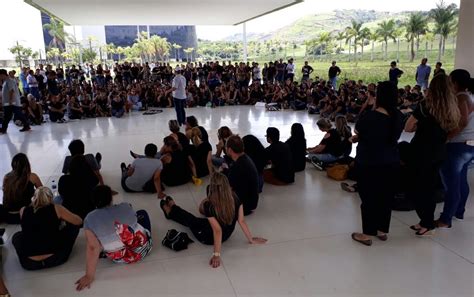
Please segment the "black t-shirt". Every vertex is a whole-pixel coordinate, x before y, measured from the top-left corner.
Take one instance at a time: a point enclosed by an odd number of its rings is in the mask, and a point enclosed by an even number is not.
[[[207,142],[202,142],[201,144],[194,148],[193,152],[192,152],[191,156],[195,164],[197,177],[200,178],[209,175],[209,170],[207,162],[207,160],[209,152],[212,152],[212,148],[210,144]]]
[[[330,136],[327,138],[323,138],[320,143],[321,145],[325,145],[325,148],[322,153],[325,154],[330,154],[337,157],[342,156],[343,152],[342,144],[340,136],[336,129],[332,129],[327,132]]]
[[[391,68],[389,71],[389,81],[395,84],[398,84],[398,79],[403,73],[404,72],[397,68]]]
[[[421,163],[425,164],[430,163],[439,163],[445,159],[446,153],[447,132],[443,130],[435,118],[430,114],[423,101],[416,108],[412,115],[417,119],[417,129],[414,136],[411,141],[411,147],[413,154],[413,161],[419,164]]]
[[[370,110],[363,114],[358,121],[354,129],[358,132],[359,140],[357,150],[356,161],[360,164],[366,166],[378,166],[398,164],[400,163],[400,159],[398,147],[398,142],[404,126],[402,119],[403,115],[399,112],[395,113],[394,118],[379,112]]]
[[[333,78],[337,76],[341,71],[341,69],[337,66],[331,66],[329,69],[328,74],[329,78]]]
[[[230,168],[228,172],[228,176],[229,182],[233,190],[237,195],[240,199],[243,205],[245,215],[249,214],[257,208],[259,196],[258,173],[255,165],[251,159],[246,155],[244,154],[236,160]]]
[[[91,173],[88,177],[87,174],[82,174],[80,179],[79,179],[71,175],[64,175],[59,179],[58,188],[59,193],[63,199],[63,206],[73,213],[78,215],[84,219],[88,213],[95,209],[95,205],[92,201],[92,190],[98,185],[99,181],[95,174]]]
[[[124,108],[124,102],[123,100],[115,101],[117,100],[112,100],[111,103],[111,108],[115,110],[119,110],[123,108]]]
[[[310,66],[308,65],[304,65],[306,66],[303,66],[302,70],[303,76],[308,77],[312,71],[314,69]]]
[[[55,101],[57,102],[51,102],[49,103],[49,107],[52,108],[60,110],[64,108],[63,102],[62,104],[60,101]]]
[[[211,218],[212,217],[216,218],[220,225],[222,230],[222,242],[226,241],[232,234],[235,228],[239,215],[239,209],[242,203],[241,202],[239,198],[235,195],[234,194],[235,210],[235,216],[231,224],[230,225],[226,225],[218,220],[216,214],[215,208],[214,207],[210,201],[206,201],[203,206],[204,210],[204,214],[207,218]]]
[[[267,160],[270,160],[272,164],[272,168],[273,172],[277,178],[286,183],[293,183],[295,176],[294,168],[291,151],[288,145],[280,141],[276,143],[273,143],[265,149],[266,151]]]
[[[170,163],[164,165],[163,169],[161,173],[161,179],[164,184],[168,186],[177,186],[182,185],[188,183],[191,179],[192,173],[188,161],[188,156],[185,152],[181,150],[176,151],[171,153],[172,159]]]
[[[301,141],[297,141],[292,137],[290,137],[286,142],[290,149],[291,150],[294,167],[294,170],[297,172],[303,171],[305,169],[306,165],[306,140]]]

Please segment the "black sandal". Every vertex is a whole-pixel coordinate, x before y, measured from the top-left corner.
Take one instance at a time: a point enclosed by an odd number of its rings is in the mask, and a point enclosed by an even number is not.
[[[388,239],[388,235],[386,234],[382,234],[384,235],[379,235],[375,236],[380,240],[383,241],[387,241]]]
[[[164,214],[165,218],[169,220],[170,219],[169,217],[169,213],[166,212],[164,208],[164,206],[168,204],[168,197],[165,197],[167,198],[161,200],[160,203],[160,207],[162,210]]]
[[[370,246],[372,245],[372,241],[371,239],[363,240],[357,239],[356,236],[357,233],[352,233],[351,237],[352,237],[353,240],[362,244],[366,246]]]
[[[411,228],[410,229],[417,232],[421,230],[421,228],[417,227],[415,226],[417,225],[413,225],[409,227]]]
[[[415,232],[416,236],[421,237],[428,237],[433,235],[432,231],[434,231],[434,229],[426,229],[426,231],[420,233],[420,231]]]

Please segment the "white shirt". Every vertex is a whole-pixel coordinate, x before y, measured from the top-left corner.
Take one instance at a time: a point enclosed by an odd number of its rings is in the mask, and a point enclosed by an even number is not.
[[[286,69],[289,74],[294,74],[295,72],[295,64],[291,63],[289,63],[288,65],[287,63]]]
[[[16,81],[10,78],[6,78],[3,83],[2,96],[2,105],[5,106],[16,106],[20,107],[21,106],[20,95],[19,89]],[[12,104],[10,104],[10,97],[9,93],[13,90],[13,97]]]
[[[186,90],[186,80],[184,76],[180,74],[179,74],[175,76],[172,82],[172,87],[177,89],[174,91],[173,92],[173,97],[177,99],[187,99]]]
[[[27,77],[27,81],[28,85],[29,88],[38,87],[38,83],[34,75],[29,74]]]

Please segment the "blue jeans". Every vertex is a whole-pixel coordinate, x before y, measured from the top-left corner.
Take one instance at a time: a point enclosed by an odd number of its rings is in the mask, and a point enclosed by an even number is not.
[[[144,210],[138,210],[136,213],[137,218],[137,222],[144,228],[151,232],[151,224],[148,213]]]
[[[441,172],[445,189],[445,197],[444,208],[440,218],[443,223],[450,225],[452,221],[453,216],[462,219],[464,215],[466,202],[469,196],[469,184],[467,179],[468,169],[470,164],[474,158],[474,146],[470,146],[464,143],[447,143],[447,157],[441,169]]]
[[[311,160],[315,157],[320,161],[326,163],[331,163],[336,161],[340,158],[335,156],[331,154],[311,154],[311,153],[307,155]]]
[[[186,100],[184,99],[180,99],[174,98],[174,103],[177,116],[177,120],[180,125],[184,125],[185,123],[186,117],[185,108]]]
[[[333,88],[333,89],[337,89],[337,75],[336,77],[330,78],[329,79],[330,82]]]

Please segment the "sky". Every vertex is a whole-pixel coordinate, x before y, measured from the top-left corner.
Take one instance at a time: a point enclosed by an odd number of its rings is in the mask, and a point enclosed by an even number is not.
[[[261,33],[273,31],[290,24],[300,18],[307,15],[318,13],[330,12],[334,10],[349,9],[371,10],[395,12],[419,10],[429,10],[435,7],[439,0],[328,0],[305,0],[304,2],[249,22],[247,24],[247,33]],[[198,38],[210,40],[218,40],[242,32],[242,25],[237,26],[196,26],[197,34]],[[454,3],[459,6],[461,0],[443,0],[448,4]]]

